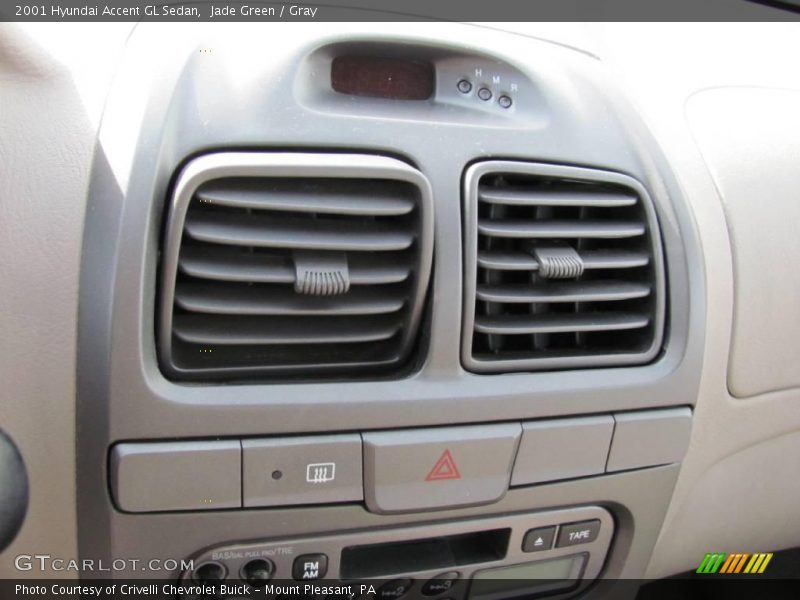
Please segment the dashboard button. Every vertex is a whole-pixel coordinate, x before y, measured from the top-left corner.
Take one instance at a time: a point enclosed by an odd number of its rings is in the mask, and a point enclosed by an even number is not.
[[[614,414],[614,418],[616,422],[610,451],[608,456],[607,471],[612,472],[646,467],[680,462],[688,448],[691,432],[692,414],[689,408],[667,409]]]
[[[376,594],[376,598],[379,600],[396,600],[405,596],[413,585],[413,580],[408,578],[403,578],[390,581],[379,588]]]
[[[458,82],[457,87],[459,92],[465,94],[469,93],[472,89],[472,83],[465,79],[463,79]]]
[[[436,596],[450,591],[459,577],[459,573],[454,571],[442,573],[429,580],[422,586],[421,591],[424,596]]]
[[[478,90],[478,97],[482,100],[487,101],[491,99],[493,95],[490,89],[483,87]]]
[[[180,510],[203,510],[241,507],[241,443],[237,441],[166,442],[122,443],[113,447],[110,460],[111,484],[116,502],[121,510],[131,512],[175,511]]]
[[[557,526],[548,526],[528,530],[523,538],[522,549],[525,552],[534,552],[548,550],[552,548]]]
[[[243,440],[243,503],[245,507],[264,506],[281,506],[359,501],[363,498],[361,437],[356,434],[344,435],[327,435]]]
[[[367,433],[363,434],[364,447],[365,496],[367,506],[372,512],[381,513],[408,512],[447,507],[486,504],[498,500],[506,493],[510,471],[522,427],[517,423],[479,426],[417,429]]]
[[[327,574],[328,559],[327,555],[320,553],[310,554],[301,555],[295,558],[292,569],[292,575],[295,580],[314,580],[323,578]]]
[[[563,525],[562,525],[559,532],[556,546],[558,548],[577,545],[591,542],[595,540],[599,534],[601,523],[598,519]]]
[[[511,481],[511,487],[588,476],[604,473],[614,426],[614,419],[609,415],[602,416],[556,419],[527,422],[522,423],[523,431]]]

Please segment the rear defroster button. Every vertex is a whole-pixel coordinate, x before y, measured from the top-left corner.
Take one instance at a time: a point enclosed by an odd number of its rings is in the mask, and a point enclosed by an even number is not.
[[[581,522],[562,525],[559,531],[556,547],[564,547],[571,546],[593,542],[598,536],[600,529],[601,522],[598,520],[590,520]]]

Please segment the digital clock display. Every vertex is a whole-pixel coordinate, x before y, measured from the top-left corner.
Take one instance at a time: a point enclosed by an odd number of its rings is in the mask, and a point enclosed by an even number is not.
[[[331,67],[331,85],[334,91],[344,94],[355,96],[402,100],[428,100],[434,93],[434,69],[432,64],[422,61],[388,57],[352,54],[335,57]]]

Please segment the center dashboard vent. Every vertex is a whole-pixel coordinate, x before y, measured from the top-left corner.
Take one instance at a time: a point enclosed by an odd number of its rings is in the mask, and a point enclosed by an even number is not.
[[[432,263],[433,214],[430,185],[421,172],[398,160],[374,155],[261,153],[219,153],[194,159],[181,171],[172,198],[163,246],[158,336],[160,363],[166,374],[176,379],[228,381],[263,376],[286,378],[345,377],[396,372],[407,363],[416,341]]]
[[[598,170],[508,161],[479,163],[469,168],[465,177],[465,299],[462,359],[468,369],[478,372],[501,372],[632,365],[650,362],[660,350],[665,320],[665,279],[658,223],[652,202],[643,186],[628,176]]]

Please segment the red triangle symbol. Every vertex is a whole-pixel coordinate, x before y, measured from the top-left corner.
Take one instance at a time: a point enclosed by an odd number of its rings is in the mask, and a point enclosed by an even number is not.
[[[446,449],[439,458],[426,477],[425,481],[432,481],[454,479],[460,479],[461,476],[449,449]]]

